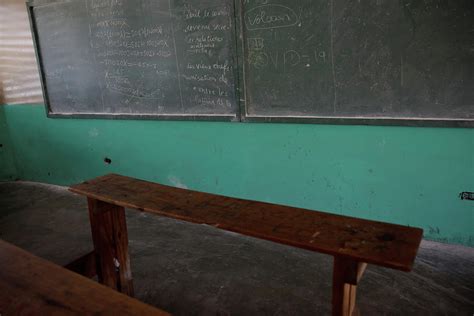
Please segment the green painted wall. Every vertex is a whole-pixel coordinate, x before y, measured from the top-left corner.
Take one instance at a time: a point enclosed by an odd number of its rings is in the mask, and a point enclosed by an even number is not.
[[[421,227],[425,229],[425,238],[474,246],[474,202],[460,200],[459,193],[463,191],[474,191],[474,129],[427,128],[309,125],[142,121],[47,119],[42,106],[5,106],[5,117],[14,146],[18,176],[22,179],[67,185],[110,172],[114,172],[168,184],[227,195],[260,200]],[[105,156],[113,160],[110,165],[104,163]]]
[[[7,126],[7,122],[5,118],[4,107],[0,105],[0,181],[10,181],[16,179],[17,173],[14,156],[13,145],[11,142],[11,138],[9,134],[9,130]]]

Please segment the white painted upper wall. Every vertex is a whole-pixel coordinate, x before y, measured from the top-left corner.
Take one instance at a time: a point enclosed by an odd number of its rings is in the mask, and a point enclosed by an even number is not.
[[[43,103],[43,99],[40,81],[26,8],[25,0],[0,0],[0,104],[41,103]]]

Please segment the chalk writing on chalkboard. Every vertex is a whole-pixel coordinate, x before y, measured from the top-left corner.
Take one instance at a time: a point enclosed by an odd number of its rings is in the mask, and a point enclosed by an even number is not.
[[[456,0],[351,1],[347,0],[104,0],[30,0],[29,7],[46,102],[50,116],[86,116],[259,121],[270,122],[305,122],[420,125],[424,124],[474,126],[474,79],[472,75],[472,30],[474,26],[474,7],[472,1]]]
[[[272,29],[288,27],[293,26],[297,24],[299,19],[295,11],[287,6],[274,4],[267,4],[255,7],[249,10],[245,14],[245,21],[246,25],[249,30],[253,30]]]
[[[204,117],[236,120],[238,109],[235,94],[234,53],[233,1],[209,0],[198,5],[195,1],[183,0],[134,1],[130,0],[86,0],[82,1],[56,1],[41,5],[37,2],[32,2],[32,17],[36,30],[36,40],[41,51],[39,55],[45,89],[50,114],[68,115],[81,114],[143,115],[199,118]]]
[[[278,0],[243,0],[242,34],[244,53],[245,109],[243,116],[245,121],[267,121],[282,122],[289,121],[360,122],[369,123],[373,120],[385,120],[391,124],[397,120],[414,121],[458,121],[468,124],[474,120],[474,79],[470,74],[472,60],[472,30],[474,26],[474,8],[469,1],[447,1],[429,0],[421,2],[413,0],[393,1],[303,0],[298,1]]]

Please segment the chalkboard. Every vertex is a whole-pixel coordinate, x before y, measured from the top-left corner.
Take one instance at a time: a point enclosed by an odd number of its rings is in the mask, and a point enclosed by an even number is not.
[[[454,126],[474,126],[474,0],[149,0],[31,0],[28,5],[48,113],[52,116],[228,120],[232,121],[285,122]]]
[[[243,34],[245,109],[242,114],[245,121],[305,122],[398,124],[405,125],[416,124],[474,126],[474,0],[297,0],[244,0],[241,15],[241,30]]]
[[[234,4],[232,0],[141,0],[36,0],[27,3],[41,72],[44,96],[50,116],[116,117],[225,120],[238,120],[239,106],[236,94],[236,45]]]

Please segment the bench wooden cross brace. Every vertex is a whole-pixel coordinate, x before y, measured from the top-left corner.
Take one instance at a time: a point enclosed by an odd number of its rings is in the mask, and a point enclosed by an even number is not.
[[[296,247],[327,254],[334,256],[332,302],[332,315],[352,315],[356,309],[355,301],[357,285],[368,263],[404,271],[411,271],[422,236],[421,229],[337,215],[285,206],[228,197],[171,187],[118,175],[111,174],[70,187],[71,191],[87,197],[94,248],[93,252],[82,257],[65,267],[90,277],[97,274],[99,282],[128,295],[133,297],[133,286],[128,248],[128,239],[124,207],[185,221],[213,226],[217,228]]]

